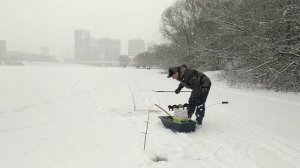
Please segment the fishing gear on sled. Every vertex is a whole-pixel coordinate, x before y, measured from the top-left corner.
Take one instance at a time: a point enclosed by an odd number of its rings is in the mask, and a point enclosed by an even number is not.
[[[187,103],[183,104],[182,106],[182,104],[174,105],[168,105],[168,107],[169,111],[173,111],[174,109],[178,109],[183,108],[181,109],[189,108],[189,104]]]

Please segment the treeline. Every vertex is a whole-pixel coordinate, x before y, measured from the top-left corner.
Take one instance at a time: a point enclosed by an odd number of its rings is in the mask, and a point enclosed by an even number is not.
[[[203,71],[219,70],[223,72],[223,77],[228,80],[231,84],[246,84],[283,91],[289,91],[300,92],[300,68],[299,64],[300,56],[300,0],[180,0],[175,3],[164,11],[162,15],[161,30],[162,35],[168,42],[164,44],[153,46],[152,50],[146,52],[139,55],[135,59],[137,66],[156,66],[162,68],[166,68],[173,65],[185,64]]]

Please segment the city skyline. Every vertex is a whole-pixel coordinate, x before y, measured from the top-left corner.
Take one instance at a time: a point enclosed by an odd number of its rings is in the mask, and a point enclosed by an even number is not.
[[[28,1],[14,0],[16,1],[2,0],[0,4],[1,15],[0,16],[1,23],[0,34],[0,39],[6,41],[8,51],[20,51],[38,53],[41,47],[45,46],[49,48],[51,54],[59,56],[65,53],[69,53],[73,56],[73,48],[74,44],[73,35],[74,30],[79,29],[85,29],[90,30],[92,36],[99,37],[105,37],[121,40],[121,54],[128,54],[127,48],[129,39],[142,39],[149,43],[161,43],[163,40],[159,32],[160,18],[162,12],[174,2],[174,0],[167,0],[163,1],[159,0],[130,0],[124,1],[120,0],[106,1],[98,0],[100,1],[88,0],[84,2],[77,0],[71,1],[48,0],[40,1],[34,0]]]
[[[145,40],[136,38],[137,39],[129,39],[127,45],[122,48],[128,48],[128,53],[125,54],[121,53],[121,43],[119,39],[113,39],[106,37],[96,37],[90,36],[90,31],[83,29],[78,29],[74,31],[74,39],[73,54],[71,57],[75,60],[81,57],[81,58],[89,60],[94,60],[92,59],[98,60],[96,55],[103,55],[99,60],[103,59],[108,56],[103,53],[106,49],[103,50],[103,46],[99,48],[98,44],[102,45],[106,45],[110,43],[109,45],[117,45],[115,49],[109,49],[112,51],[108,51],[115,53],[114,60],[116,60],[118,56],[124,55],[128,55],[133,56],[143,52],[148,51],[148,49],[154,45],[153,43],[149,43],[146,46]],[[10,59],[12,53],[19,55],[23,53],[26,59],[26,55],[37,55],[44,56],[48,57],[49,56],[57,58],[59,60],[63,60],[63,58],[59,58],[51,53],[49,47],[45,46],[40,47],[38,52],[31,52],[15,50],[7,50],[6,45],[6,40],[0,40],[0,59]],[[78,40],[78,31],[83,32],[85,37],[80,37]],[[70,57],[64,57],[64,59],[70,59]],[[81,53],[79,57],[77,56],[78,52]],[[82,45],[86,45],[88,42],[88,45],[82,47]],[[77,49],[83,50],[85,51],[78,51]],[[96,53],[95,50],[93,50],[96,49]]]
[[[74,57],[76,61],[117,61],[121,54],[121,43],[119,39],[102,38],[91,36],[89,30],[82,29],[78,29],[74,31],[74,38],[75,42],[74,49]]]

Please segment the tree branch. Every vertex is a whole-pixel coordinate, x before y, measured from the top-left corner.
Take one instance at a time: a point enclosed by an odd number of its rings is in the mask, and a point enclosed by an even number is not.
[[[276,75],[276,77],[267,85],[270,86],[280,75],[280,74],[287,70],[288,68],[294,64],[294,62],[291,63],[285,68]]]
[[[283,51],[280,50],[275,47],[273,47],[278,53],[283,54],[287,54],[292,55],[298,57],[300,57],[300,55],[295,53]]]
[[[250,72],[263,66],[270,63],[275,61],[279,59],[277,58],[272,60],[271,60],[259,65],[259,66],[256,67],[245,71],[244,73]]]

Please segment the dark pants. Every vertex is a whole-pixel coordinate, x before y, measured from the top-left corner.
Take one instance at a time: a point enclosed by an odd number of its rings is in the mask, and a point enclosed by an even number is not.
[[[195,112],[197,122],[201,124],[202,124],[203,117],[205,116],[205,104],[207,97],[208,96],[211,85],[209,85],[209,86],[201,88],[198,92],[194,93],[192,92],[190,99],[189,97],[189,102],[188,117],[191,118],[195,111],[196,109],[196,114]]]

